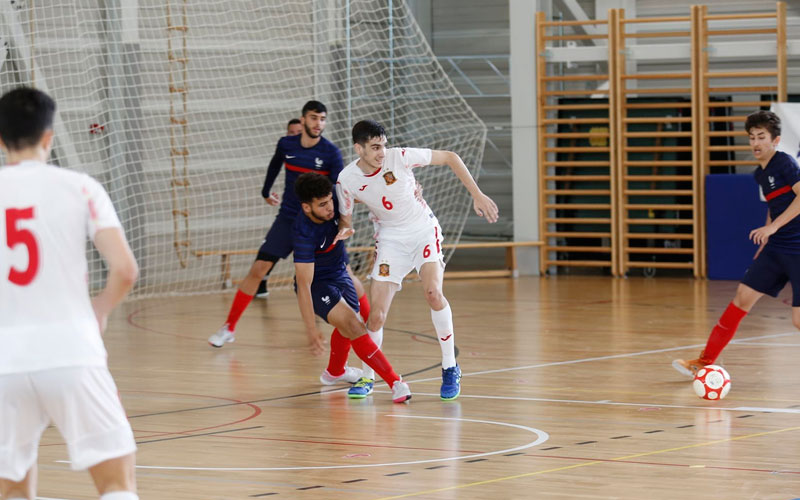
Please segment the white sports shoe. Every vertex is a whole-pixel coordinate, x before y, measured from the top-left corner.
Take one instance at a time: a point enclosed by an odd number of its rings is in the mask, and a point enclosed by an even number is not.
[[[402,403],[407,401],[411,399],[411,392],[408,384],[400,380],[395,382],[392,388],[392,397],[394,403]]]
[[[229,329],[227,324],[224,324],[217,332],[211,335],[208,339],[209,344],[214,347],[221,348],[225,343],[234,342],[235,340],[234,332]]]
[[[346,366],[343,374],[339,376],[331,376],[326,368],[320,376],[320,382],[324,385],[333,385],[339,382],[357,383],[363,375],[363,369]]]

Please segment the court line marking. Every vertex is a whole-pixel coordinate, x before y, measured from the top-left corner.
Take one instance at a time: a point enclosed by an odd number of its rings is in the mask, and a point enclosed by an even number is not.
[[[205,467],[136,465],[136,469],[177,470],[208,471],[276,471],[299,470],[344,469],[349,469],[421,464],[462,460],[495,455],[523,450],[536,446],[545,442],[549,439],[549,434],[541,430],[525,426],[503,422],[452,417],[442,417],[407,415],[390,415],[385,417],[457,421],[504,426],[523,430],[534,434],[538,437],[533,441],[517,447],[501,450],[470,455],[423,460],[370,464],[318,466],[287,467]],[[70,463],[66,461],[56,461],[60,463]]]
[[[597,405],[632,406],[654,408],[697,409],[700,410],[715,410],[772,413],[779,413],[800,414],[800,409],[790,408],[748,407],[747,406],[739,407],[700,406],[682,405],[676,405],[645,403],[616,402],[608,400],[601,400],[597,401],[544,398],[507,396],[498,396],[467,394],[462,393],[458,399],[466,398],[523,401],[529,401]],[[439,396],[439,393],[429,393],[413,392],[413,395],[430,396],[435,397]],[[376,390],[375,393],[390,393],[390,391]]]
[[[777,430],[757,433],[707,442],[641,453],[608,459],[591,461],[567,466],[509,476],[448,487],[423,491],[388,497],[382,497],[376,500],[391,500],[411,497],[459,489],[488,484],[509,480],[578,468],[599,464],[606,464],[611,461],[621,461],[641,457],[707,446],[768,435],[792,431],[800,430],[800,427],[791,427]]]
[[[474,376],[497,373],[547,367],[569,365],[590,362],[632,357],[676,351],[701,347],[705,347],[705,343],[666,348],[612,355],[553,362],[496,369],[473,372],[463,373],[462,377]],[[746,345],[748,340],[758,340],[762,339],[784,337],[794,335],[800,335],[800,332],[788,332],[786,333],[773,334],[731,341],[730,344],[741,344]],[[440,376],[431,378],[410,380],[404,380],[409,383],[433,381],[440,380]]]

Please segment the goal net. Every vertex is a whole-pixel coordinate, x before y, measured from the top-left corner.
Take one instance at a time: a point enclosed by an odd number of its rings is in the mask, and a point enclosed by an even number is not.
[[[1,43],[0,92],[25,83],[49,92],[58,101],[52,162],[63,167],[89,173],[103,183],[115,204],[142,272],[133,296],[219,291],[227,274],[234,280],[245,274],[262,239],[278,211],[265,203],[260,194],[268,163],[289,119],[297,117],[306,100],[319,99],[329,108],[325,136],[340,147],[346,164],[355,157],[349,136],[352,124],[361,119],[376,119],[386,127],[390,144],[458,151],[475,177],[481,164],[486,128],[449,81],[402,0],[103,0],[0,0],[0,33]],[[425,197],[441,221],[446,242],[457,242],[471,206],[469,195],[446,166],[417,170]],[[356,235],[350,245],[371,246],[372,231],[363,206],[355,214]],[[289,285],[293,272],[292,259],[281,261],[271,275],[271,286]],[[99,257],[91,249],[91,284],[102,283],[103,271]],[[350,257],[356,272],[366,272],[367,254],[355,253]],[[272,190],[283,191],[283,174]]]

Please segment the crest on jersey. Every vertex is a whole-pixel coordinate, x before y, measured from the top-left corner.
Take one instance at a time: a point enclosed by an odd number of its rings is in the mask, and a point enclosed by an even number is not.
[[[772,176],[768,176],[768,180],[771,188],[775,189],[775,178]]]
[[[386,185],[390,185],[394,183],[397,180],[393,173],[394,172],[389,171],[384,174],[383,177],[385,179]]]
[[[385,263],[383,263],[379,265],[379,276],[386,277],[390,276],[390,268],[389,264]]]
[[[318,157],[316,157],[315,160],[315,164],[317,167],[321,167],[323,164],[323,160]]]

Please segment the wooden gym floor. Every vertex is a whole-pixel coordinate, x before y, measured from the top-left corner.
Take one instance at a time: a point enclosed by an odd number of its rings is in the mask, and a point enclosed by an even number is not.
[[[695,396],[688,381],[669,366],[674,357],[695,357],[735,290],[736,283],[663,278],[554,277],[445,282],[445,290],[454,312],[458,358],[464,372],[461,398],[450,403],[439,400],[440,352],[419,283],[407,283],[394,303],[385,332],[384,351],[415,394],[409,404],[395,405],[383,383],[364,401],[347,400],[343,386],[323,387],[317,381],[326,359],[309,357],[294,294],[275,290],[267,301],[255,299],[238,325],[236,342],[214,350],[205,340],[225,319],[232,294],[131,301],[114,314],[106,338],[112,370],[138,441],[138,482],[141,499],[488,499],[667,499],[684,498],[785,500],[800,497],[800,336],[791,325],[787,291],[778,300],[765,298],[746,319],[720,361],[732,375],[732,389],[725,401],[709,403]],[[96,499],[88,474],[69,471],[60,435],[50,428],[41,442],[39,495],[43,498]]]

